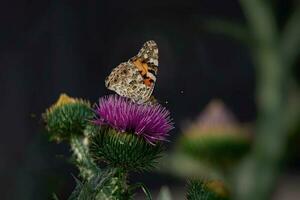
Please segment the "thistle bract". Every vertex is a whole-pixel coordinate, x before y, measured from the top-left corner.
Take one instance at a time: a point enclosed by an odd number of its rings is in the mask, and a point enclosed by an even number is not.
[[[98,163],[102,162],[107,163],[110,167],[123,169],[127,171],[140,171],[149,170],[153,168],[156,162],[156,159],[159,158],[163,149],[161,143],[157,143],[156,145],[152,145],[147,142],[142,138],[136,136],[136,135],[124,132],[122,133],[114,129],[107,127],[100,127],[93,129],[93,134],[91,134],[89,140],[90,142],[89,147],[89,151],[94,160]]]
[[[95,111],[97,115],[97,119],[93,123],[100,125],[106,125],[111,127],[121,132],[128,132],[143,137],[147,141],[152,144],[154,144],[158,141],[165,140],[168,135],[168,132],[173,128],[171,120],[169,111],[165,108],[158,104],[152,105],[138,104],[133,102],[129,99],[115,95],[111,95],[99,99],[99,104]]]

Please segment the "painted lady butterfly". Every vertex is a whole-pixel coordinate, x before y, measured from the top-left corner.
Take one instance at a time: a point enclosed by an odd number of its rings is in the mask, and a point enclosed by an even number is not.
[[[157,45],[154,41],[150,40],[145,43],[136,56],[133,57],[126,62],[121,63],[117,67],[113,69],[109,76],[106,78],[105,83],[106,87],[111,90],[114,91],[121,96],[127,97],[138,103],[145,103],[149,101],[155,85],[158,68],[158,49]]]

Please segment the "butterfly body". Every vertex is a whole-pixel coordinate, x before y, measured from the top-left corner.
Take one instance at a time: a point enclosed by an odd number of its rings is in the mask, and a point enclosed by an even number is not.
[[[105,84],[107,88],[115,92],[121,96],[127,97],[138,103],[144,103],[150,100],[153,90],[155,85],[158,68],[158,50],[157,46],[155,42],[151,40],[146,42],[141,49],[138,54],[127,61],[120,64],[115,68],[114,68],[110,74],[106,79]]]

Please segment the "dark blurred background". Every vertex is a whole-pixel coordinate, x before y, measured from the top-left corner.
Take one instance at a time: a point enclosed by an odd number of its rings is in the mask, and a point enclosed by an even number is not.
[[[72,1],[56,0],[48,1],[28,0],[1,2],[0,11],[1,30],[0,35],[0,87],[1,91],[0,108],[1,117],[0,176],[1,199],[50,199],[53,191],[63,198],[67,198],[74,186],[74,180],[71,174],[76,174],[76,169],[66,160],[69,150],[66,144],[56,144],[48,142],[41,118],[41,113],[56,100],[61,92],[65,92],[71,96],[86,98],[95,103],[100,96],[111,93],[104,87],[104,79],[115,66],[135,55],[145,41],[152,39],[158,43],[160,60],[158,80],[154,93],[161,103],[170,109],[176,125],[171,135],[169,147],[179,134],[182,121],[194,118],[212,98],[221,98],[242,123],[255,121],[256,113],[254,93],[255,87],[254,68],[247,47],[237,41],[222,35],[206,32],[202,25],[205,20],[213,18],[229,19],[244,24],[244,16],[237,0],[216,1],[206,0],[124,1],[108,0]],[[154,179],[145,174],[135,177],[154,188],[167,184],[172,184],[177,181],[161,175]],[[278,0],[274,2],[279,23],[284,22],[289,12],[290,1]]]

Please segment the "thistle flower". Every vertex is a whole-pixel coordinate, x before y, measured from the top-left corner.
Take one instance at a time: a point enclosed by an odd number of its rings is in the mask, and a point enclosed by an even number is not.
[[[158,104],[152,105],[148,105],[138,104],[133,102],[129,99],[120,96],[114,95],[110,95],[99,99],[99,104],[95,111],[97,115],[97,119],[93,122],[98,125],[107,125],[121,132],[126,132],[133,133],[144,138],[148,143],[154,144],[158,141],[166,140],[169,131],[173,128],[171,120],[169,111],[165,108]]]
[[[155,166],[156,161],[160,156],[163,149],[162,141],[166,140],[169,131],[173,128],[169,113],[165,108],[158,104],[152,105],[138,104],[133,102],[129,99],[115,95],[111,95],[99,99],[99,105],[95,108],[96,118],[93,122],[94,127],[89,129],[90,142],[89,149],[92,156],[96,162],[104,162],[108,164],[112,167],[122,168],[128,171],[140,171],[149,170]]]
[[[197,138],[201,137],[210,136],[229,136],[233,135],[237,137],[243,137],[244,135],[240,133],[244,131],[234,115],[225,105],[221,100],[212,100],[205,108],[200,114],[196,121],[185,131],[187,137]]]

